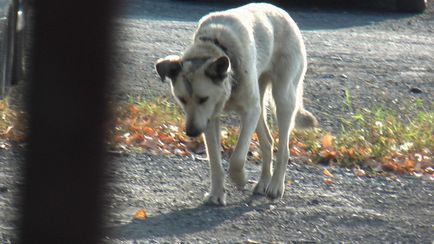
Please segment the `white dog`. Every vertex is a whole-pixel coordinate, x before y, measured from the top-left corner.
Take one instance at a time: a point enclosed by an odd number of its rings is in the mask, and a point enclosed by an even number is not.
[[[209,203],[225,205],[224,171],[221,162],[219,116],[223,110],[234,110],[240,115],[241,129],[237,144],[231,157],[228,172],[230,178],[238,187],[243,188],[246,183],[246,177],[243,169],[252,135],[255,129],[259,139],[263,161],[261,177],[254,189],[254,193],[262,194],[274,199],[283,196],[286,169],[289,157],[288,142],[290,133],[294,126],[301,128],[313,127],[317,123],[315,117],[303,108],[303,81],[307,65],[305,48],[300,31],[296,24],[284,10],[269,4],[260,3],[247,5],[226,11],[212,13],[202,18],[194,35],[193,43],[187,49],[182,56],[170,56],[157,60],[156,69],[163,81],[168,76],[171,80],[172,93],[185,112],[186,120],[186,134],[193,137],[205,134],[206,147],[211,169],[211,187],[206,199]],[[276,109],[277,121],[279,132],[279,143],[273,172],[272,173],[273,143],[267,124],[264,94],[270,86]]]

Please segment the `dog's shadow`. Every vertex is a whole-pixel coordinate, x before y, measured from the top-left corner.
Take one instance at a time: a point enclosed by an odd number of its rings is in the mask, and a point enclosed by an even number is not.
[[[269,208],[270,202],[263,198],[260,204],[250,204],[254,201],[262,197],[256,196],[251,196],[246,202],[234,203],[230,205],[222,207],[214,206],[203,204],[193,208],[187,208],[173,211],[163,214],[151,216],[144,220],[134,220],[128,223],[105,228],[106,236],[110,238],[132,240],[145,238],[157,238],[173,236],[182,237],[183,235],[195,233],[202,231],[211,229],[227,221],[236,219],[248,212],[253,211],[263,211]]]

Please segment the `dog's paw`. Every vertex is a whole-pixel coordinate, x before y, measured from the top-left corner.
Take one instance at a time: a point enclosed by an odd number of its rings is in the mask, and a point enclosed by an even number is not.
[[[211,205],[224,206],[226,205],[226,194],[223,192],[219,194],[206,193],[205,195],[205,199],[204,203],[207,205]]]
[[[228,173],[229,177],[234,184],[239,190],[243,190],[247,182],[244,169],[238,170],[234,170],[230,168]]]
[[[255,186],[253,190],[253,193],[257,195],[266,195],[266,190],[270,180],[269,178],[262,178],[261,176],[261,178],[257,184]]]
[[[274,178],[273,177],[271,181],[268,185],[265,192],[267,197],[271,199],[275,199],[280,198],[283,196],[285,186],[283,181],[281,180],[277,180]]]

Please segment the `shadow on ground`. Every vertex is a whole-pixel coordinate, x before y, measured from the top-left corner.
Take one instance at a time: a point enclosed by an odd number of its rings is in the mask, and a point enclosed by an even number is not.
[[[195,208],[189,208],[172,211],[168,213],[148,217],[145,221],[135,220],[131,222],[117,226],[107,228],[106,230],[108,238],[129,239],[156,238],[174,236],[182,237],[182,236],[212,229],[224,223],[224,222],[233,220],[247,212],[260,209],[266,209],[269,204],[265,204],[254,206],[254,207],[248,204],[240,204],[236,204],[224,207],[220,207],[205,205],[201,205]]]

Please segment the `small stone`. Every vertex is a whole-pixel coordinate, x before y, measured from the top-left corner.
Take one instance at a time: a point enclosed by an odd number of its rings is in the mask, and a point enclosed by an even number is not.
[[[315,205],[319,204],[319,200],[315,199],[314,199],[310,201],[309,204],[310,205]]]
[[[337,56],[331,56],[331,59],[334,60],[339,61],[343,61],[343,59],[341,57]]]
[[[335,78],[335,75],[331,74],[327,74],[322,77],[325,79],[331,79]]]
[[[8,192],[8,188],[5,186],[0,186],[0,193],[3,193]]]
[[[353,170],[354,175],[360,177],[366,176],[366,172],[362,169],[356,168]]]
[[[246,244],[257,244],[261,243],[253,240],[249,239],[244,242]]]
[[[419,94],[423,92],[422,89],[421,89],[417,87],[412,87],[411,89],[410,87],[410,92],[417,94]]]

